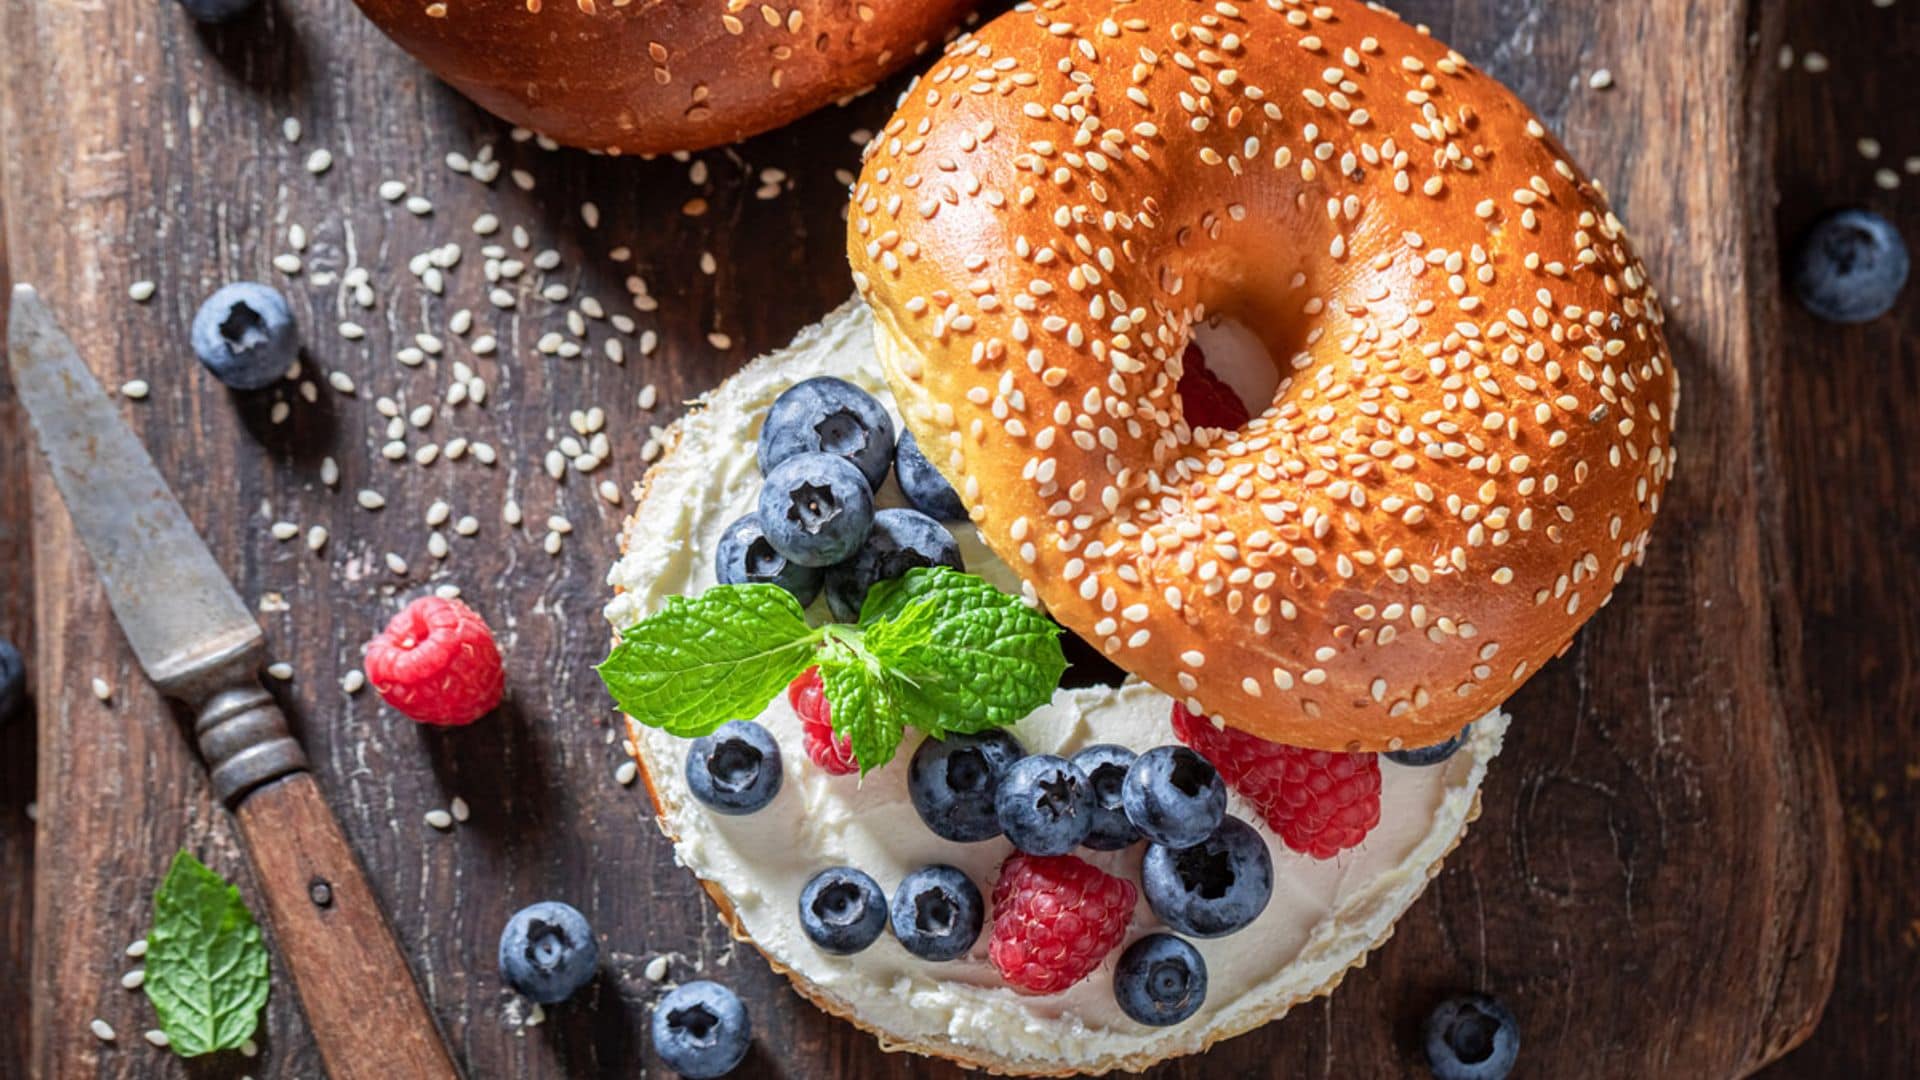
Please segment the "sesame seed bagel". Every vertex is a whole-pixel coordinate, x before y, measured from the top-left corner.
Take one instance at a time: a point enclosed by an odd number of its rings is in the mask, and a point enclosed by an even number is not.
[[[871,145],[849,214],[849,249],[857,288],[876,313],[878,351],[906,423],[963,497],[989,546],[1028,580],[1052,614],[1141,678],[1240,729],[1297,746],[1377,750],[1439,742],[1496,705],[1565,644],[1641,554],[1675,460],[1670,439],[1678,395],[1658,298],[1602,194],[1521,102],[1458,54],[1380,9],[1341,0],[1051,0],[1022,6],[953,43]],[[1244,323],[1273,356],[1278,388],[1240,431],[1194,430],[1175,391],[1192,328],[1219,315]]]
[[[746,0],[356,0],[360,8],[390,37],[446,81],[491,112],[569,145],[622,153],[660,153],[719,145],[777,127],[828,103],[861,92],[936,44],[972,5],[972,0],[916,0],[912,3],[855,2],[851,0],[785,0],[778,4]]]

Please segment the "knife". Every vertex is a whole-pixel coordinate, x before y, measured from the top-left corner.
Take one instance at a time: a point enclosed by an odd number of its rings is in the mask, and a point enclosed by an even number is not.
[[[235,815],[263,895],[276,944],[286,960],[327,1071],[336,1080],[389,1080],[396,1077],[455,1080],[459,1074],[407,964],[282,712],[258,679],[265,637],[146,453],[32,286],[13,287],[7,340],[14,385],[77,531],[106,590],[113,611],[144,671],[160,691],[195,711],[194,731],[215,791]]]

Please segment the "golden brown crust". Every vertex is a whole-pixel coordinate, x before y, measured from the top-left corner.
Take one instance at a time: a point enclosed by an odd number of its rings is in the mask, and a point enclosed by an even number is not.
[[[748,934],[728,896],[716,883],[695,876],[715,906],[720,920],[734,938],[756,948],[772,969],[788,978],[795,991],[818,1008],[874,1036],[883,1051],[906,1052],[942,1059],[1000,1076],[1064,1077],[1113,1071],[1138,1072],[1181,1054],[1170,1052],[1133,1054],[1091,1065],[1051,1066],[1030,1060],[1013,1060],[943,1039],[918,1040],[901,1036],[863,1018],[853,1005],[826,992],[767,952]],[[1391,925],[1349,965],[1312,992],[1274,1003],[1236,1023],[1210,1032],[1198,1053],[1225,1039],[1240,1035],[1280,1018],[1297,1005],[1332,992],[1350,970],[1364,966],[1369,954],[1392,937]],[[650,761],[638,722],[626,717],[628,744],[660,830],[670,842],[679,842],[669,823],[672,812],[653,776],[655,767],[671,770],[679,763]],[[622,526],[619,547],[624,556],[652,488],[654,470],[664,465],[678,448],[684,431],[678,420],[658,436],[664,451],[635,488],[635,509]],[[1430,866],[1426,880],[1430,882],[1467,833],[1464,824],[1446,852]],[[1480,814],[1480,793],[1476,791],[1465,821],[1470,825]],[[1408,906],[1425,891],[1425,882]]]
[[[1565,643],[1639,557],[1674,461],[1669,434],[1678,397],[1657,299],[1602,195],[1515,97],[1456,53],[1384,12],[1347,0],[1047,0],[1017,9],[953,43],[871,145],[848,224],[856,285],[875,310],[880,354],[909,427],[962,494],[989,545],[1032,584],[1051,613],[1144,680],[1242,729],[1292,745],[1373,750],[1437,742],[1496,705]],[[1264,340],[1281,370],[1273,405],[1238,433],[1192,432],[1174,389],[1191,326],[1219,313],[1239,319]]]
[[[970,8],[974,0],[918,0],[904,4],[870,0],[786,0],[776,5],[753,0],[355,0],[380,28],[442,78],[493,113],[569,145],[625,153],[659,153],[718,145],[777,127],[831,101],[855,95],[936,45]]]

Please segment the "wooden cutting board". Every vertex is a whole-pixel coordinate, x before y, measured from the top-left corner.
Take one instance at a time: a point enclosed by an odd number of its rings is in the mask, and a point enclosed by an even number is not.
[[[736,148],[652,163],[542,152],[428,79],[344,4],[278,3],[233,27],[196,29],[171,5],[0,0],[0,163],[10,275],[41,287],[106,385],[144,378],[153,394],[124,408],[295,674],[278,687],[460,1058],[475,1076],[625,1074],[654,1060],[644,1038],[650,960],[728,980],[748,998],[759,1036],[751,1066],[792,1076],[948,1075],[952,1070],[879,1053],[870,1039],[806,1006],[747,949],[732,946],[646,817],[641,793],[616,784],[610,708],[590,669],[604,649],[601,581],[622,509],[596,496],[602,478],[623,490],[642,473],[645,432],[753,354],[778,345],[847,295],[839,210],[859,131],[883,123],[891,94],[876,94]],[[1465,5],[1423,0],[1402,7],[1533,102],[1612,192],[1667,296],[1683,385],[1681,468],[1648,558],[1573,645],[1510,702],[1519,723],[1487,787],[1482,820],[1393,939],[1334,996],[1165,1075],[1401,1074],[1415,1061],[1419,1017],[1443,993],[1478,987],[1511,1001],[1524,1024],[1526,1076],[1718,1076],[1748,1073],[1806,1036],[1830,989],[1843,903],[1837,805],[1828,763],[1805,732],[1796,610],[1783,584],[1772,241],[1765,226],[1778,9],[1762,0],[1525,0]],[[187,844],[247,888],[245,863],[172,715],[138,676],[51,487],[36,474],[32,502],[40,755],[31,985],[31,1072],[46,1077],[182,1075],[180,1064],[138,1040],[152,1012],[117,983],[168,855]],[[365,640],[404,597],[441,583],[461,586],[504,632],[512,704],[474,730],[426,732],[339,684]],[[233,277],[281,283],[304,323],[315,391],[232,396],[200,376],[183,344],[198,299]],[[603,932],[607,972],[591,996],[531,1026],[491,969],[497,930],[514,908],[545,897],[570,900]],[[489,380],[486,404],[449,407],[404,438],[410,448],[460,437],[493,445],[498,462],[389,463],[381,395],[415,406],[443,399],[454,358]],[[284,971],[277,970],[260,1061],[216,1061],[208,1075],[317,1076],[319,1064]],[[511,312],[488,306],[472,221],[485,212],[561,264],[521,280]],[[555,485],[542,466],[578,409],[605,409],[610,463]],[[464,306],[504,347],[480,358],[456,342],[439,361],[407,368],[393,354]],[[633,336],[589,319],[590,350],[576,360],[542,355],[535,346],[584,295],[638,320]],[[413,254],[452,240],[466,249],[444,299],[425,298],[405,266]],[[435,560],[422,514],[438,498],[480,526]],[[490,144],[507,166],[490,186],[451,171],[442,159]],[[270,267],[296,223],[312,237],[297,280]],[[313,273],[368,269],[373,309]],[[330,530],[321,552],[270,536],[276,520]],[[391,178],[434,203],[420,216],[375,194]],[[472,820],[443,833],[421,819],[459,795]],[[541,549],[550,514],[572,523],[559,556]],[[658,308],[633,311],[624,281],[642,275]],[[541,300],[532,279],[567,284],[567,302]],[[97,1015],[121,1032],[113,1046],[87,1033]],[[359,509],[357,490],[381,491],[386,510]],[[523,528],[501,522],[509,498],[525,508]],[[128,300],[137,280],[157,283],[151,302]],[[600,351],[609,336],[624,341],[623,366]],[[359,342],[333,332],[346,319],[367,328]],[[329,455],[342,474],[336,489],[319,479]],[[1597,68],[1611,69],[1613,90],[1588,87]]]

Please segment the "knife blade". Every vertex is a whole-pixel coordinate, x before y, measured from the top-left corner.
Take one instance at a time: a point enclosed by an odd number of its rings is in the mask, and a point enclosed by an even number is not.
[[[249,610],[213,558],[143,446],[122,421],[117,410],[32,286],[13,287],[8,350],[16,390],[77,532],[105,586],[113,610],[144,671],[165,692],[212,657],[244,651],[262,644],[262,634]]]
[[[265,640],[247,607],[225,577],[150,458],[34,289],[17,284],[12,292],[7,351],[16,389],[72,521],[107,590],[111,606],[142,667],[162,692],[193,706],[195,735],[216,792],[232,809],[264,896],[277,950],[284,954],[328,1074],[340,1080],[458,1080],[459,1073],[399,946],[278,705],[258,681]],[[367,1009],[368,987],[381,989],[380,1009]]]

